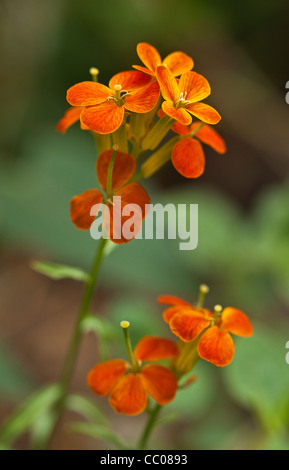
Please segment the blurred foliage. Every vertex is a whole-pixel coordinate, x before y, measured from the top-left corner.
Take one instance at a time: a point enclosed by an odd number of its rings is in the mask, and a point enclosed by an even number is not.
[[[16,399],[23,398],[27,393],[32,391],[34,383],[31,381],[27,372],[22,369],[18,363],[17,359],[12,354],[3,344],[0,344],[0,395],[3,397]]]
[[[199,282],[207,282],[211,287],[207,305],[211,308],[216,303],[235,306],[247,312],[255,324],[256,333],[252,338],[238,341],[236,359],[223,373],[225,397],[219,383],[219,376],[209,364],[199,364],[197,368],[198,382],[180,393],[176,401],[167,407],[167,414],[174,413],[181,422],[196,424],[199,432],[180,433],[179,440],[197,448],[232,446],[279,448],[288,428],[289,403],[287,397],[289,377],[285,360],[285,345],[287,340],[288,320],[282,314],[282,305],[288,306],[288,282],[289,274],[288,251],[289,219],[287,206],[289,186],[285,183],[278,187],[270,187],[259,196],[250,214],[244,214],[220,192],[210,187],[194,188],[195,186],[159,192],[152,184],[147,186],[153,202],[199,204],[199,245],[195,251],[179,251],[178,246],[179,240],[136,240],[111,252],[103,264],[101,283],[119,292],[100,313],[107,315],[115,328],[123,318],[131,322],[132,337],[134,345],[143,334],[169,334],[168,328],[161,321],[161,309],[156,305],[155,298],[158,294],[173,293],[195,302]],[[75,230],[69,219],[68,210],[69,199],[74,194],[96,185],[94,169],[95,149],[87,135],[76,130],[65,141],[61,136],[50,134],[38,136],[28,150],[30,159],[7,164],[0,176],[2,245],[33,250],[34,257],[76,265],[88,269],[96,244],[87,233]],[[251,437],[248,443],[248,422],[246,411],[256,416],[256,432],[250,428]],[[119,348],[125,354],[120,331],[113,339],[115,358]],[[103,329],[100,322],[85,327],[99,332]],[[230,395],[238,407],[224,406]],[[211,424],[198,426],[209,415]],[[219,405],[222,410],[221,419],[216,410]],[[69,158],[78,153],[80,158]],[[236,444],[239,435],[242,444]],[[78,428],[82,433],[91,431]]]
[[[122,1],[60,0],[49,2],[2,0],[0,19],[4,73],[1,78],[2,104],[5,109],[1,139],[0,202],[0,234],[1,250],[26,251],[31,259],[47,260],[50,264],[42,265],[42,273],[52,267],[51,263],[62,263],[88,270],[97,244],[87,233],[76,230],[69,219],[69,202],[72,196],[96,185],[94,141],[88,134],[74,127],[65,137],[54,132],[55,124],[67,107],[64,91],[72,84],[89,78],[88,71],[91,66],[100,68],[100,80],[105,83],[115,73],[139,62],[135,49],[137,42],[146,41],[156,45],[163,57],[171,51],[180,49],[194,56],[197,70],[206,63],[208,50],[217,51],[215,61],[219,63],[218,50],[234,46],[224,58],[228,67],[216,83],[215,99],[221,103],[228,88],[236,88],[235,100],[227,115],[227,121],[235,115],[242,133],[245,128],[249,136],[248,153],[252,157],[256,130],[239,117],[237,101],[249,102],[252,97],[251,83],[255,80],[255,92],[262,95],[264,77],[281,91],[278,103],[285,107],[284,88],[289,73],[284,64],[284,56],[288,57],[288,1],[245,0],[240,4],[226,0],[203,2],[199,0],[126,0]],[[161,309],[156,303],[156,296],[167,293],[182,296],[191,301],[196,300],[199,282],[207,282],[211,288],[207,304],[211,309],[215,303],[235,306],[247,312],[255,325],[254,338],[237,340],[236,356],[231,366],[221,371],[206,363],[199,363],[196,368],[198,382],[181,392],[163,415],[164,421],[174,415],[180,423],[171,426],[172,440],[178,448],[288,448],[289,407],[288,392],[288,366],[285,361],[285,345],[288,340],[289,268],[288,248],[289,230],[289,185],[284,172],[282,184],[273,184],[273,174],[279,161],[273,138],[269,180],[262,180],[261,159],[253,162],[261,179],[253,179],[252,193],[259,196],[250,199],[250,211],[245,213],[228,195],[232,178],[224,173],[228,185],[223,191],[220,176],[214,176],[214,187],[198,182],[187,182],[164,189],[157,189],[154,181],[144,183],[154,203],[199,203],[199,245],[195,251],[178,251],[179,240],[137,240],[112,250],[103,265],[100,286],[109,286],[112,297],[99,313],[102,319],[91,316],[82,327],[110,340],[111,354],[125,355],[121,332],[117,330],[120,320],[130,320],[133,344],[144,334],[169,334],[167,326],[162,322]],[[11,425],[2,447],[7,448],[20,431],[30,429],[34,440],[45,436],[52,416],[43,409],[43,399],[49,408],[55,397],[52,388],[38,397],[28,414],[20,407],[19,416]],[[0,392],[3,397],[17,398],[27,394],[32,388],[31,381],[6,349],[0,348]],[[78,427],[78,432],[103,436],[108,429],[96,424],[100,413],[83,398],[74,396],[71,400],[71,408],[86,417],[91,414],[96,422]],[[229,70],[238,74],[243,66],[241,49],[263,73],[255,77],[247,70],[247,75],[233,82]],[[82,277],[82,271],[63,270],[53,270],[54,277],[65,275]],[[251,168],[245,167],[240,177],[243,188],[250,184]],[[270,127],[279,128],[278,115],[268,115]],[[160,172],[159,181],[165,186],[169,164]],[[42,427],[32,427],[31,417],[41,417]],[[260,123],[262,139],[268,131],[266,123]],[[230,155],[238,153],[238,140]],[[116,328],[111,337],[108,333],[111,324]],[[230,123],[225,123],[230,138]],[[109,354],[103,345],[102,356]]]

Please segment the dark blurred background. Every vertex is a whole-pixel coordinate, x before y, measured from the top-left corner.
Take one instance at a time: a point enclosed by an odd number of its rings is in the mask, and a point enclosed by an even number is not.
[[[173,413],[178,421],[157,431],[153,443],[154,448],[198,449],[219,448],[287,448],[289,417],[289,366],[285,361],[285,345],[289,338],[289,184],[288,180],[289,160],[288,140],[289,106],[285,101],[289,51],[289,4],[286,0],[232,2],[228,0],[146,0],[100,1],[52,0],[44,2],[33,0],[2,0],[0,4],[1,52],[1,95],[0,252],[1,260],[0,283],[0,415],[4,420],[20,401],[39,386],[58,378],[74,322],[82,290],[81,284],[71,280],[54,281],[32,271],[31,260],[40,259],[89,268],[96,244],[88,234],[76,230],[69,219],[69,201],[72,196],[95,186],[95,145],[91,136],[76,125],[64,136],[56,133],[55,125],[68,107],[65,98],[67,87],[89,78],[89,67],[94,66],[100,69],[99,81],[106,84],[111,76],[140,62],[136,53],[136,43],[144,41],[156,46],[163,58],[172,51],[181,50],[194,57],[196,71],[207,76],[213,92],[207,102],[216,107],[223,117],[217,129],[227,142],[228,152],[223,157],[206,148],[206,172],[196,181],[185,180],[168,164],[145,185],[153,202],[199,203],[199,246],[194,252],[178,251],[178,241],[137,240],[114,250],[104,262],[100,284],[93,308],[103,319],[109,319],[116,331],[111,343],[111,354],[115,357],[124,352],[117,326],[122,319],[131,320],[134,342],[143,334],[169,334],[155,300],[158,295],[168,293],[195,300],[200,282],[207,282],[211,288],[207,306],[211,308],[216,303],[238,307],[249,315],[256,327],[253,339],[237,341],[236,357],[232,365],[222,371],[202,362],[197,366],[198,382],[168,407],[168,414]],[[84,383],[87,372],[98,360],[97,338],[90,333],[83,342],[73,384],[74,390],[86,394],[110,415],[113,428],[120,431],[130,442],[143,425],[144,416],[133,418],[118,416],[109,410],[105,399],[94,398]],[[73,449],[105,448],[104,442],[71,433],[66,418],[53,443],[54,448]],[[16,443],[20,449],[28,446],[28,438]]]

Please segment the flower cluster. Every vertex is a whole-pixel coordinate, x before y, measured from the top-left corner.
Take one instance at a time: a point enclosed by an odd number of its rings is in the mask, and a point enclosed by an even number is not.
[[[250,337],[253,333],[253,328],[251,323],[247,316],[241,311],[235,308],[228,307],[223,310],[221,306],[215,305],[214,313],[201,307],[195,306],[179,298],[170,296],[162,296],[157,300],[162,304],[167,304],[171,306],[163,312],[163,318],[169,325],[172,332],[185,343],[197,341],[197,349],[199,357],[217,366],[222,367],[229,365],[233,361],[235,347],[231,335],[232,334],[242,337]]]
[[[134,65],[132,70],[118,73],[111,78],[107,86],[98,82],[99,69],[91,68],[92,81],[81,81],[67,90],[67,100],[71,106],[57,125],[57,130],[63,133],[75,122],[80,121],[81,129],[92,131],[98,148],[97,176],[98,182],[104,193],[97,189],[86,190],[80,195],[74,197],[71,202],[71,219],[78,229],[88,230],[98,213],[98,208],[102,203],[106,206],[104,212],[105,225],[111,240],[117,243],[125,243],[136,236],[141,227],[141,222],[145,216],[144,206],[149,203],[149,196],[136,180],[150,177],[170,159],[178,172],[186,178],[197,178],[204,172],[205,158],[201,143],[208,144],[220,154],[225,153],[226,147],[223,140],[212,127],[221,119],[219,113],[209,105],[203,102],[212,92],[206,77],[192,70],[194,66],[193,59],[183,52],[173,52],[162,60],[157,50],[147,43],[140,43],[137,47],[138,56],[144,65]],[[134,235],[130,237],[124,236],[122,232],[125,217],[121,216],[112,232],[113,212],[113,194],[122,197],[121,208],[133,203],[140,207],[139,215],[132,230]],[[171,129],[176,135],[164,143],[162,141]],[[109,219],[110,227],[106,226]],[[147,151],[154,151],[151,155]]]
[[[241,311],[231,307],[223,309],[216,305],[214,313],[199,306],[195,306],[178,297],[170,296],[162,296],[158,298],[158,303],[171,305],[163,313],[163,318],[169,325],[171,330],[181,341],[177,344],[168,339],[151,336],[147,336],[141,339],[132,353],[127,330],[130,322],[122,322],[121,325],[125,332],[126,344],[130,362],[118,359],[106,361],[96,365],[89,373],[87,379],[88,384],[95,394],[102,396],[109,394],[109,403],[115,411],[129,415],[135,415],[144,411],[147,405],[147,393],[160,405],[166,404],[173,400],[179,387],[177,379],[190,372],[199,357],[217,366],[222,367],[229,365],[233,359],[234,353],[234,344],[230,333],[247,338],[253,334],[253,327],[247,316]],[[147,361],[161,361],[159,360],[172,359],[167,367],[160,365],[142,365]],[[195,382],[196,376],[187,378],[185,387]],[[200,293],[202,298],[204,285],[200,287]]]

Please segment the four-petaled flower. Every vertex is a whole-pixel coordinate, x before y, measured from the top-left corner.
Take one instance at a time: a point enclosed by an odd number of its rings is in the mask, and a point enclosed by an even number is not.
[[[144,411],[147,405],[148,393],[159,405],[164,405],[172,401],[175,396],[178,387],[175,375],[166,367],[162,365],[143,365],[143,362],[150,361],[158,361],[173,358],[177,356],[179,352],[177,345],[172,341],[167,339],[154,336],[146,336],[139,341],[134,350],[134,356],[136,363],[134,367],[126,361],[120,359],[105,361],[95,366],[88,374],[87,381],[93,392],[100,396],[104,396],[109,394],[109,402],[113,409],[117,412],[129,415],[137,415]]]
[[[199,102],[209,96],[211,92],[210,86],[207,80],[201,75],[195,72],[190,71],[182,74],[178,82],[166,66],[158,66],[156,74],[160,87],[162,95],[165,101],[162,104],[162,109],[167,115],[176,120],[181,124],[186,125],[190,125],[192,121],[192,115],[204,122],[210,124],[215,124],[219,122],[221,118],[219,114],[214,108],[204,103]]]
[[[218,366],[222,367],[230,364],[233,359],[235,347],[230,333],[243,337],[250,337],[253,333],[253,328],[251,323],[247,316],[240,310],[230,307],[225,308],[222,312],[218,314],[202,308],[197,308],[185,301],[176,297],[168,296],[162,296],[157,300],[163,304],[172,305],[164,311],[163,315],[164,319],[169,325],[172,332],[184,342],[190,342],[194,340],[201,334],[202,334],[198,343],[198,352],[200,357]]]
[[[158,66],[163,65],[167,67],[175,77],[179,76],[184,73],[191,70],[194,65],[193,59],[186,54],[180,51],[174,52],[165,57],[166,58],[162,61],[159,53],[154,47],[147,43],[139,43],[137,46],[137,53],[142,62],[144,63],[145,67],[136,65],[132,67],[147,74],[151,76],[156,76],[156,71]]]
[[[147,209],[146,205],[150,204],[150,199],[145,190],[139,183],[135,182],[127,184],[135,172],[136,166],[135,160],[131,155],[117,151],[115,157],[112,173],[110,194],[108,194],[107,182],[109,165],[113,154],[113,150],[108,150],[99,155],[96,165],[97,178],[100,185],[106,194],[106,198],[99,189],[91,189],[86,191],[79,195],[72,198],[70,212],[72,220],[76,227],[83,230],[89,230],[103,202],[105,204],[104,217],[107,230],[111,240],[119,245],[127,242],[134,238],[141,228],[142,221],[146,215]],[[129,217],[129,213],[125,215],[124,207],[129,208],[132,203],[139,210],[135,212],[135,216],[133,222],[133,230],[134,236],[124,236],[123,227]],[[113,205],[113,196],[120,196],[120,206]]]
[[[67,100],[72,106],[83,107],[80,116],[81,123],[99,134],[108,134],[117,130],[122,124],[125,110],[137,113],[146,113],[152,110],[155,106],[158,100],[159,94],[159,88],[157,83],[151,81],[151,77],[141,72],[135,71],[127,71],[115,75],[109,82],[109,87],[97,82],[89,81],[85,81],[72,86],[67,92]]]

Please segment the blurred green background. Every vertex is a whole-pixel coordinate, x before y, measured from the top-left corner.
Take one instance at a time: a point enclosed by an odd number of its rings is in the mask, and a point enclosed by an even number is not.
[[[96,244],[88,234],[76,230],[69,219],[69,201],[72,196],[96,185],[95,166],[96,153],[93,138],[75,126],[64,136],[56,133],[55,126],[67,107],[65,96],[68,87],[89,77],[88,69],[93,65],[100,69],[99,80],[106,84],[112,75],[140,63],[135,49],[138,42],[146,41],[157,47],[163,57],[172,51],[181,50],[194,57],[196,71],[206,76],[213,89],[208,102],[217,108],[223,117],[218,129],[227,142],[228,153],[221,157],[206,147],[206,172],[196,181],[185,180],[168,164],[145,186],[154,202],[199,203],[199,245],[195,251],[178,251],[178,241],[136,240],[111,252],[104,262],[101,279],[93,310],[112,323],[115,329],[111,342],[111,353],[115,358],[124,353],[118,324],[121,319],[130,320],[134,343],[144,334],[170,335],[155,299],[160,294],[173,294],[195,301],[199,283],[206,282],[211,288],[207,305],[210,309],[216,303],[238,307],[249,315],[255,326],[254,338],[237,341],[236,356],[232,365],[223,370],[201,362],[197,367],[198,382],[179,394],[178,399],[167,407],[168,419],[172,414],[177,421],[157,430],[151,445],[164,449],[287,449],[289,418],[289,365],[285,363],[286,343],[289,339],[289,183],[288,179],[289,159],[288,141],[289,107],[285,101],[285,85],[289,78],[288,61],[289,6],[287,1],[244,0],[241,4],[227,0],[146,0],[100,1],[52,0],[44,2],[33,0],[2,0],[0,7],[1,49],[1,95],[0,250],[1,260],[0,283],[0,416],[4,420],[20,401],[39,386],[55,380],[59,374],[75,318],[82,289],[81,284],[71,280],[54,281],[34,272],[30,267],[31,260],[40,259],[89,268]],[[143,426],[145,416],[133,418],[119,416],[110,411],[105,400],[94,398],[84,383],[87,372],[98,361],[98,345],[92,333],[83,342],[73,384],[74,390],[90,396],[109,416],[113,427],[130,443]],[[104,442],[71,433],[66,418],[53,443],[54,448],[71,449],[105,448]],[[17,448],[27,448],[28,438],[17,440]]]

